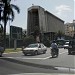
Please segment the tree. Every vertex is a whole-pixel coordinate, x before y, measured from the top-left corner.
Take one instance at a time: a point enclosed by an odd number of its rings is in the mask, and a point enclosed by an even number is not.
[[[40,30],[38,26],[35,26],[34,29],[34,33],[33,33],[35,41],[38,42],[40,42]],[[37,38],[38,38],[38,39],[37,40]]]
[[[59,37],[61,40],[61,37],[65,34],[59,30],[57,34],[56,35],[57,39]]]
[[[3,27],[0,23],[0,45],[3,45]]]
[[[26,36],[23,40],[23,46],[25,46],[25,47],[29,45],[30,44],[35,43],[35,40],[33,36],[32,35],[30,36]]]
[[[4,23],[4,49],[6,45],[6,27],[7,23],[10,18],[10,16],[12,21],[13,21],[15,16],[13,9],[14,8],[19,14],[20,12],[19,6],[18,8],[16,5],[11,4],[11,0],[1,0],[3,4],[3,9],[4,7],[2,19]]]
[[[3,31],[3,27],[0,23],[0,33],[4,32]]]

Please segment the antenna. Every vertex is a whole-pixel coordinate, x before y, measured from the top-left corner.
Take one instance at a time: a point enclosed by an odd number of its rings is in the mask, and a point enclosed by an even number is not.
[[[31,5],[34,6],[34,4]]]

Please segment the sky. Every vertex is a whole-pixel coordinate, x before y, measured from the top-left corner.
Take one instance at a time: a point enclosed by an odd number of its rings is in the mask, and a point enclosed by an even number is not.
[[[75,5],[74,2],[75,4],[75,0],[12,0],[11,4],[17,5],[20,9],[20,14],[16,14],[18,13],[14,10],[15,14],[15,18],[13,22],[10,23],[10,25],[21,27],[24,29],[27,29],[27,9],[33,5],[31,4],[37,5],[42,7],[46,10],[53,14],[54,15],[58,17],[64,21],[65,21],[65,23],[69,22],[73,22],[74,18],[75,19],[74,15],[75,9],[74,11],[75,7],[74,9]],[[8,21],[7,27],[6,29],[8,30],[6,30],[8,34],[9,32],[9,22]]]

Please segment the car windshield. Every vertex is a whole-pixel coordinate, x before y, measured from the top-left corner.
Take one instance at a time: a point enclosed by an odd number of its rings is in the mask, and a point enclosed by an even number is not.
[[[27,46],[27,48],[31,48],[38,47],[38,44],[31,44]]]

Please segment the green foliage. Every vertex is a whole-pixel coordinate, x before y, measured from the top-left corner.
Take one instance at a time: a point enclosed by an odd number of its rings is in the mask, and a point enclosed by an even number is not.
[[[1,23],[0,26],[0,33],[3,33],[3,27]]]
[[[62,35],[63,37],[64,35],[64,33],[63,32],[59,30],[55,35],[56,39],[55,37],[56,40],[58,36],[61,40]]]
[[[12,22],[14,19],[15,13],[14,15],[13,7],[19,14],[20,10],[16,5],[11,4],[11,0],[1,0],[1,7],[3,10],[2,9],[3,13],[2,11],[2,17],[1,18],[4,23],[4,48],[5,50],[6,42],[6,27],[7,23],[11,16],[11,18]]]
[[[48,47],[50,47],[50,41],[46,38],[48,37],[44,37],[43,40],[43,44]]]
[[[3,27],[0,23],[0,45],[2,45],[3,41]]]
[[[9,48],[11,49],[5,49],[4,53],[6,53],[17,52],[21,51],[21,48],[17,48],[15,51],[14,48]]]
[[[32,36],[28,36],[24,38],[23,42],[23,46],[25,46],[25,47],[29,45],[30,44],[35,43],[34,37]]]

